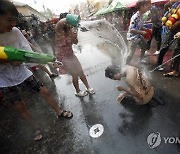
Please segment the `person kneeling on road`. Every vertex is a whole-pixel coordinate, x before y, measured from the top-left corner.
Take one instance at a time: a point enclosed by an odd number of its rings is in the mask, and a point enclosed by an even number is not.
[[[138,105],[140,105],[149,104],[154,106],[155,105],[154,102],[158,103],[159,104],[164,105],[164,102],[162,101],[154,90],[154,88],[149,81],[142,73],[139,69],[133,66],[127,65],[122,69],[120,67],[113,65],[108,67],[105,70],[105,76],[111,79],[116,80],[121,80],[122,77],[125,77],[125,80],[129,88],[130,89],[125,89],[124,87],[120,86],[117,87],[117,90],[125,92],[120,93],[118,97],[117,96],[117,101],[121,102],[125,97],[125,96],[129,95],[133,96],[133,97]]]

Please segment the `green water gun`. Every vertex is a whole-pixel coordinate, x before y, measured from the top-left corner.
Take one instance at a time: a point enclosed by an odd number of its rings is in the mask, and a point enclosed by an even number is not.
[[[15,48],[10,47],[8,46],[4,47],[0,46],[0,64],[2,60],[3,61],[20,61],[24,62],[33,63],[45,64],[49,62],[55,62],[56,58],[54,56],[46,54],[34,52],[27,51]]]

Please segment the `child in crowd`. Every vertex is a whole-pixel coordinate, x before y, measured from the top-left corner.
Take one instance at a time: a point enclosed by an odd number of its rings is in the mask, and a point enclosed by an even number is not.
[[[133,56],[137,46],[139,46],[141,50],[141,53],[140,58],[141,62],[145,62],[143,60],[144,54],[147,48],[147,44],[143,37],[146,33],[145,28],[144,29],[143,24],[144,24],[142,18],[143,18],[143,14],[149,10],[151,6],[151,2],[148,0],[138,0],[136,4],[136,6],[138,10],[131,18],[130,23],[129,29],[127,34],[128,46],[129,54],[127,58],[127,64],[129,64]]]
[[[67,73],[71,75],[73,84],[76,91],[75,90],[75,95],[80,97],[84,97],[85,96],[89,93],[90,94],[94,94],[95,92],[95,90],[89,86],[88,82],[84,73],[81,65],[79,61],[73,52],[72,45],[78,43],[77,34],[77,29],[76,29],[70,25],[67,24],[65,18],[62,18],[57,24],[55,28],[56,34],[55,38],[56,50],[56,56],[57,60],[62,62],[63,64],[64,65],[60,68],[60,72],[61,74],[65,74]],[[86,87],[86,91],[81,91],[79,87],[79,84],[78,79],[79,77]]]
[[[55,111],[58,117],[72,118],[73,114],[69,111],[62,110],[58,105],[57,103],[51,95],[46,87],[39,81],[34,77],[32,72],[28,69],[27,68],[24,63],[16,61],[9,61],[7,62],[1,62],[0,65],[0,92],[3,96],[3,100],[5,100],[9,103],[13,103],[12,104],[14,108],[20,115],[20,116],[30,124],[34,130],[34,135],[33,139],[35,140],[39,140],[42,138],[42,134],[38,124],[36,122],[33,118],[30,112],[27,110],[25,102],[22,97],[20,91],[24,91],[25,88],[30,89],[34,92],[39,92],[44,98],[47,102]],[[5,0],[1,0],[0,3],[0,46],[9,46],[29,51],[31,51],[31,49],[27,40],[23,35],[19,29],[15,27],[17,19],[19,14],[15,6],[9,1]]]
[[[117,87],[117,90],[125,92],[120,93],[118,97],[117,96],[117,101],[121,102],[127,94],[128,95],[132,95],[138,105],[140,105],[157,102],[157,103],[161,104],[165,104],[164,103],[158,96],[154,91],[154,89],[153,87],[147,78],[143,75],[139,69],[133,66],[127,65],[124,66],[123,71],[122,70],[122,69],[114,65],[111,66],[107,67],[105,70],[105,76],[111,79],[116,80],[121,80],[122,77],[125,77],[125,80],[129,88],[130,89],[125,89],[124,87],[120,86]]]

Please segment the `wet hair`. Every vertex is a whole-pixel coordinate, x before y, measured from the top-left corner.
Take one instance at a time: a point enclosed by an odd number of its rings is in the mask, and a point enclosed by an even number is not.
[[[110,65],[112,66],[108,66],[105,70],[105,77],[107,77],[111,79],[113,79],[114,75],[121,72],[121,71],[120,67],[119,67],[115,65]]]
[[[152,2],[149,0],[138,0],[136,3],[136,7],[138,10],[145,5],[150,4]]]
[[[57,24],[58,31],[64,31],[67,35],[68,31],[72,28],[67,24],[66,23],[66,19],[64,18],[60,20],[59,21]]]
[[[16,8],[15,5],[11,2],[7,0],[0,0],[0,15],[4,15],[8,13],[11,13],[14,17],[18,17],[19,13]]]

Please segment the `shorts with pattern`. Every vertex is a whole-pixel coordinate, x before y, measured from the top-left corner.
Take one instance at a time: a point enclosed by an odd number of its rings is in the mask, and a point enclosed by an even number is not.
[[[44,86],[43,85],[40,81],[38,81],[33,75],[31,76],[25,80],[25,81],[18,85],[10,87],[0,87],[0,93],[1,93],[3,97],[3,102],[4,100],[12,103],[13,105],[16,101],[17,102],[22,100],[22,96],[24,92],[25,93],[29,91],[35,92],[39,92],[40,91],[40,87]]]

